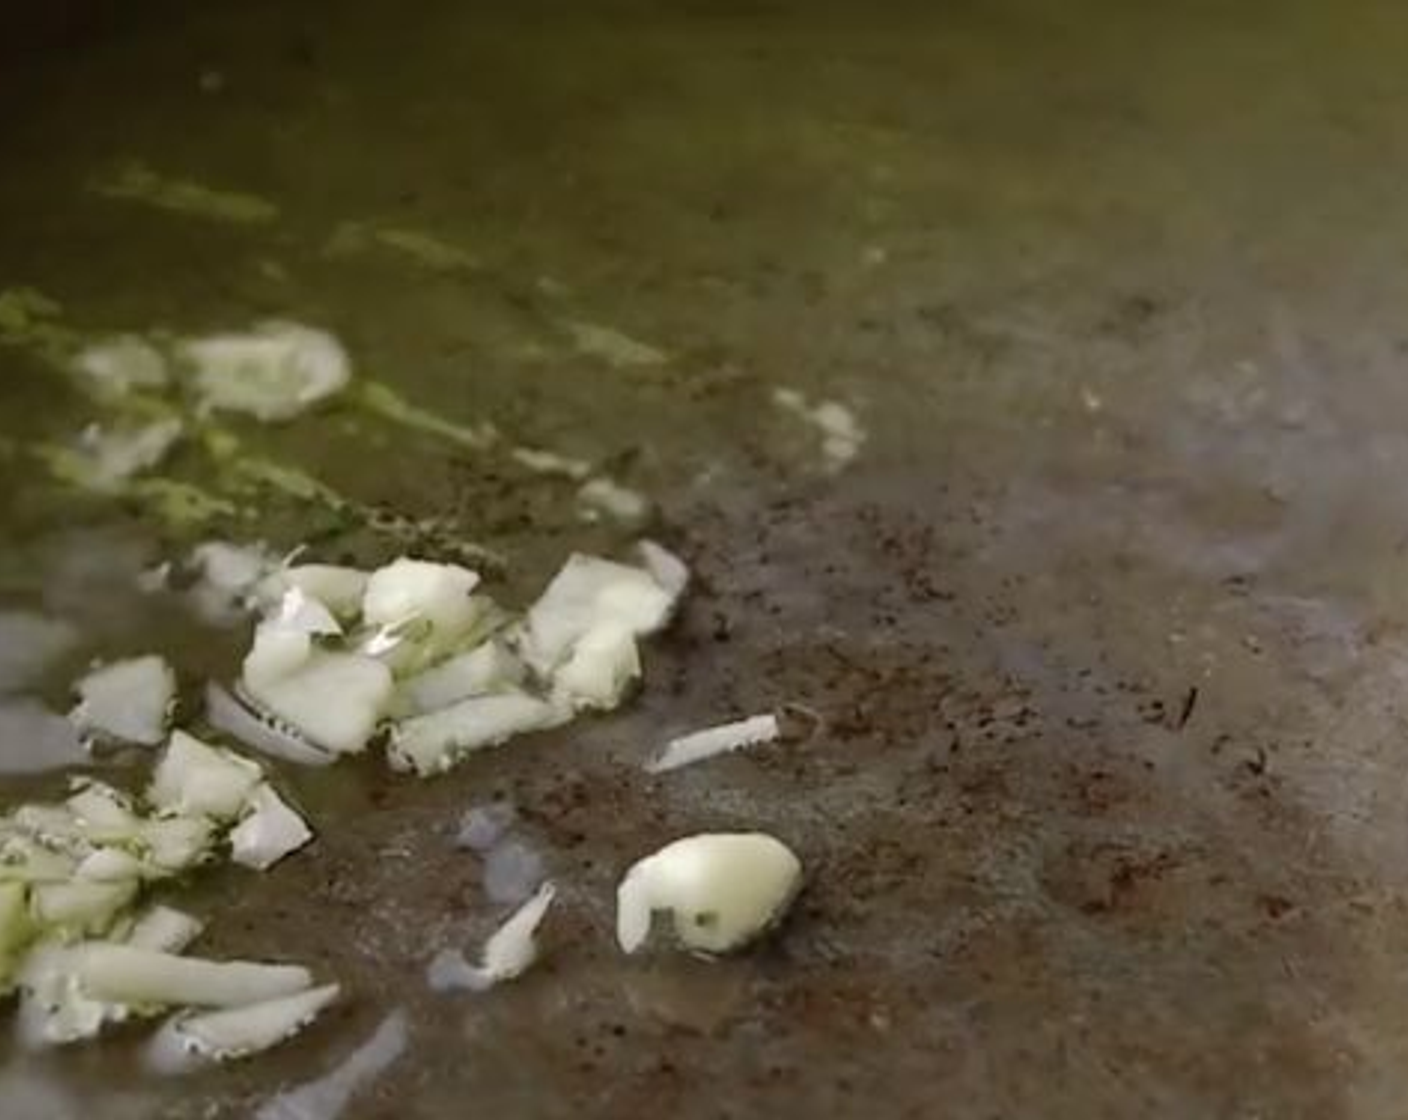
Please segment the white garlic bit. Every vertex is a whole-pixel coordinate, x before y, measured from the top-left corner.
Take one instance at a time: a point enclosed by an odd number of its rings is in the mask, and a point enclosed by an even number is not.
[[[307,634],[265,623],[256,632],[255,644],[244,662],[242,684],[245,693],[264,713],[289,726],[317,748],[337,754],[357,753],[365,747],[392,696],[393,680],[389,668],[373,658],[315,648]]]
[[[288,588],[280,598],[273,620],[274,624],[284,629],[314,636],[334,636],[342,634],[342,627],[330,609],[321,601],[295,585]]]
[[[168,418],[143,424],[112,423],[91,425],[82,432],[74,445],[70,468],[73,482],[100,492],[117,492],[132,478],[159,465],[184,433],[184,426],[180,419]]]
[[[566,707],[574,709],[591,708],[609,710],[618,706],[630,686],[641,676],[642,668],[633,630],[626,624],[608,620],[596,624],[578,640],[566,662],[555,672],[553,679],[553,697]]]
[[[548,702],[519,691],[507,692],[466,699],[441,710],[401,721],[393,726],[388,747],[388,760],[394,769],[415,771],[423,776],[443,772],[469,753],[502,744],[514,736],[557,726],[571,714]]]
[[[643,539],[636,545],[636,551],[642,565],[662,588],[677,601],[687,589],[691,576],[689,568],[679,556],[655,541]]]
[[[141,949],[112,942],[88,942],[73,948],[73,969],[82,989],[97,1000],[133,1005],[181,1005],[216,1008],[240,1007],[304,991],[312,985],[310,973],[300,966],[239,961],[215,961]]]
[[[206,1064],[241,1059],[276,1046],[300,1032],[341,995],[339,985],[330,984],[244,1006],[197,1013],[182,1013],[168,1020],[151,1039],[146,1049],[147,1064],[156,1072],[171,1074],[185,1073]]]
[[[373,572],[367,582],[362,603],[363,621],[370,626],[396,626],[415,619],[426,620],[436,633],[445,636],[460,634],[471,627],[477,616],[477,605],[469,598],[479,582],[478,573],[457,565],[435,563],[403,557]]]
[[[655,633],[668,624],[679,595],[661,586],[650,571],[579,553],[572,555],[527,613],[520,638],[522,652],[528,663],[545,678],[569,657],[578,640],[603,623],[622,624],[635,638]]]
[[[234,753],[205,743],[178,729],[173,732],[166,749],[153,774],[147,796],[153,807],[177,817],[207,817],[217,820],[229,820],[239,815],[244,809],[248,797],[262,778],[262,771],[257,764]]]
[[[655,912],[670,912],[677,940],[688,949],[711,954],[731,951],[754,939],[780,920],[800,889],[803,870],[799,859],[784,843],[764,833],[716,833],[695,835],[677,840],[633,865],[618,887],[617,939],[624,952],[633,953],[647,941]]]
[[[780,736],[780,726],[775,714],[769,713],[706,728],[670,740],[660,754],[646,764],[646,771],[653,773],[663,773],[751,746],[775,742]]]
[[[458,951],[449,950],[437,955],[428,969],[427,980],[433,990],[442,992],[460,989],[480,991],[522,975],[537,959],[538,951],[536,933],[557,892],[552,883],[543,883],[535,894],[514,912],[485,943],[480,966],[469,965]]]
[[[261,754],[305,766],[322,766],[334,761],[337,756],[315,746],[294,729],[266,713],[259,713],[216,682],[207,682],[205,697],[205,718],[211,726]]]
[[[225,541],[211,540],[197,546],[189,555],[186,566],[196,579],[187,592],[188,602],[200,618],[211,625],[228,626],[243,621],[259,582],[278,566],[278,558],[262,543],[240,545]]]
[[[421,715],[440,710],[465,699],[514,688],[522,684],[526,674],[522,664],[498,639],[490,639],[468,651],[454,656],[401,682],[394,701],[394,715]]]
[[[627,525],[639,524],[647,519],[651,508],[650,502],[643,494],[606,477],[599,477],[588,480],[578,491],[577,498],[583,520],[594,521],[607,517]]]
[[[163,355],[147,341],[135,335],[120,335],[87,345],[72,358],[72,367],[98,395],[107,400],[120,400],[135,391],[160,390],[169,383],[169,372]]]
[[[176,681],[171,667],[157,654],[112,662],[95,669],[76,683],[80,702],[69,715],[81,732],[144,745],[159,745],[165,737],[166,723],[176,695]]]
[[[251,812],[228,834],[233,862],[259,870],[264,870],[312,841],[313,833],[303,818],[267,783],[260,783],[247,798]]]
[[[194,370],[194,388],[202,410],[246,413],[264,421],[286,421],[314,404],[341,391],[350,379],[350,361],[341,343],[328,332],[291,322],[269,321],[247,332],[226,334],[190,340],[178,346],[178,356]]]
[[[136,917],[125,936],[125,943],[136,948],[171,953],[180,953],[203,932],[205,924],[202,919],[165,905],[155,904]]]
[[[773,391],[773,401],[778,409],[793,416],[811,428],[820,441],[823,461],[829,471],[838,471],[855,459],[866,441],[867,433],[852,410],[845,404],[836,400],[820,399],[814,402],[798,390],[780,386]]]
[[[264,577],[258,586],[256,594],[260,601],[270,606],[277,605],[289,589],[298,589],[305,595],[322,603],[335,615],[341,618],[353,618],[358,615],[370,573],[351,567],[312,563],[292,566],[284,566]]]

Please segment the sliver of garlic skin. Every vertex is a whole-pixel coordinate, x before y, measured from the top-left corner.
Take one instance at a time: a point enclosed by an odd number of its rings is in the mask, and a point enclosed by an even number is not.
[[[777,924],[801,888],[802,864],[784,843],[765,833],[714,833],[694,835],[677,840],[633,865],[618,887],[617,939],[625,953],[634,953],[647,941],[655,912],[669,911],[677,940],[687,949],[708,954],[726,953],[743,946]]]

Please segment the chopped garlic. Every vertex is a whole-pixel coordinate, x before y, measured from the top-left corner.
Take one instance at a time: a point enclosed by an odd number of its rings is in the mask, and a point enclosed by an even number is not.
[[[297,732],[319,748],[339,754],[360,752],[366,746],[391,698],[393,687],[392,671],[372,657],[312,649],[294,665],[290,661],[272,667],[268,658],[261,660],[257,649],[246,659],[243,683],[246,693],[265,713],[293,727]]]
[[[143,823],[134,810],[131,799],[125,794],[101,782],[90,779],[79,779],[75,784],[75,790],[65,802],[65,807],[74,818],[84,837],[92,843],[127,843],[140,835]]]
[[[215,836],[215,823],[204,816],[175,816],[149,820],[142,825],[141,840],[149,877],[159,878],[180,873],[208,859],[212,853]]]
[[[670,740],[658,757],[647,763],[646,770],[655,773],[662,773],[750,746],[776,741],[780,735],[780,727],[775,715],[770,713],[711,727]]]
[[[276,563],[274,556],[264,544],[238,545],[224,541],[214,540],[202,543],[192,550],[190,561],[201,579],[224,591],[243,594],[253,588]]]
[[[98,424],[91,425],[82,432],[73,446],[55,451],[55,471],[75,484],[98,492],[109,493],[119,492],[130,479],[160,464],[183,434],[184,426],[180,419],[170,418],[139,425],[118,424],[105,427]]]
[[[777,839],[762,833],[698,834],[674,842],[634,864],[618,887],[617,939],[625,953],[639,950],[649,935],[655,911],[670,911],[676,936],[686,948],[712,954],[736,949],[761,934],[782,916],[801,886],[801,864],[795,854]]]
[[[312,635],[305,630],[280,625],[271,621],[262,623],[256,629],[252,646],[243,663],[242,678],[247,688],[255,689],[284,680],[303,667],[313,653]]]
[[[98,734],[118,740],[156,746],[164,739],[167,719],[175,697],[176,683],[171,667],[159,656],[150,655],[114,662],[96,669],[78,681],[76,687],[81,700],[69,716],[84,734]]]
[[[227,820],[238,816],[263,773],[258,765],[231,752],[208,745],[179,729],[173,732],[166,750],[152,777],[147,797],[159,809],[182,816],[205,816],[218,820]]]
[[[70,1043],[97,1035],[106,1022],[121,1022],[129,1016],[131,1010],[121,1003],[96,999],[83,989],[75,967],[78,948],[43,942],[33,947],[25,956],[19,968],[18,981],[21,992],[18,1023],[21,1042],[32,1048]]]
[[[240,1007],[304,991],[311,986],[311,975],[302,966],[231,961],[217,961],[187,957],[110,942],[91,942],[77,947],[73,967],[84,990],[99,1000],[134,1005]]]
[[[9,834],[0,843],[0,882],[41,883],[65,882],[72,877],[76,864],[73,857],[63,852],[55,851],[29,836]]]
[[[563,711],[554,705],[522,692],[512,691],[467,699],[443,710],[405,720],[393,726],[387,757],[394,768],[426,775],[446,771],[464,755],[477,750],[498,745],[517,735],[558,725],[565,717]]]
[[[277,558],[263,544],[237,545],[222,541],[208,541],[196,547],[191,553],[190,564],[198,577],[190,592],[191,601],[202,618],[214,624],[226,624],[241,616],[255,588],[266,575],[277,567]]]
[[[481,970],[486,979],[496,983],[520,976],[537,958],[536,933],[556,895],[556,889],[551,882],[542,884],[534,895],[519,908],[490,938],[485,945]]]
[[[521,662],[499,641],[491,639],[469,651],[450,658],[401,682],[398,688],[394,707],[398,714],[417,715],[439,710],[464,699],[518,686],[523,682],[525,671]]]
[[[423,620],[407,619],[400,622],[376,628],[368,634],[364,633],[354,648],[357,653],[380,660],[394,671],[398,670],[403,673],[414,671],[414,664],[426,659],[422,644],[432,631],[430,625]]]
[[[181,178],[158,172],[140,160],[126,159],[89,182],[89,189],[101,195],[207,220],[243,225],[271,222],[278,217],[279,209],[274,203],[246,192],[214,188],[193,180]]]
[[[43,943],[28,952],[18,975],[23,994],[20,1020],[22,1037],[32,1045],[66,1043],[96,1035],[107,1022],[120,1022],[135,1014],[150,1014],[169,1006],[238,1008],[295,994],[308,989],[312,981],[306,970],[296,966],[202,960],[111,941],[85,941],[71,946]]]
[[[597,624],[578,640],[566,662],[556,672],[553,679],[553,697],[571,708],[611,709],[619,704],[625,692],[641,675],[641,664],[633,630],[630,626],[616,621],[606,621]]]
[[[30,894],[31,915],[37,925],[53,929],[65,937],[103,934],[109,929],[121,910],[125,908],[136,895],[138,884],[135,879],[108,882],[88,881],[75,878],[68,882],[42,883],[33,885]]]
[[[135,948],[170,953],[179,953],[198,937],[204,928],[204,922],[198,918],[168,906],[156,904],[137,917],[125,936],[125,943]]]
[[[561,324],[577,349],[584,355],[604,361],[613,367],[624,368],[659,365],[669,361],[669,356],[657,348],[633,338],[614,328],[590,322],[569,320]]]
[[[11,815],[11,822],[16,830],[29,836],[46,847],[77,857],[86,855],[91,849],[87,832],[82,823],[68,807],[62,806],[35,804],[27,804],[17,808]]]
[[[311,596],[299,587],[291,585],[281,597],[275,616],[271,621],[272,626],[312,636],[333,636],[342,634],[342,628],[331,610],[321,601]]]
[[[230,832],[231,858],[236,863],[262,871],[307,844],[313,837],[312,831],[300,815],[296,812],[267,784],[260,784],[247,799],[252,811]]]
[[[203,1064],[241,1059],[280,1044],[301,1031],[341,995],[339,985],[331,984],[301,992],[231,1009],[175,1016],[162,1026],[148,1045],[146,1053],[149,1066],[158,1072],[170,1074],[186,1072]]]
[[[470,598],[479,581],[479,574],[458,565],[433,563],[403,557],[373,572],[367,583],[362,606],[364,622],[372,626],[383,627],[400,625],[410,620],[422,619],[428,622],[437,636],[452,637],[465,633],[478,618],[478,607]]]
[[[838,471],[856,458],[868,435],[850,408],[836,400],[822,400],[813,405],[799,390],[786,387],[774,389],[773,402],[778,408],[809,425],[820,439],[823,457],[828,470]]]
[[[69,947],[48,944],[37,946],[25,959],[18,977],[25,996],[21,1004],[21,1035],[32,1045],[65,1043],[96,1035],[106,1022],[121,1022],[134,1013],[150,1013],[167,1006],[239,1007],[305,991],[312,982],[306,970],[299,967],[201,960],[104,941],[88,941]]]
[[[91,385],[96,394],[110,400],[122,400],[134,391],[163,389],[169,381],[169,375],[163,355],[146,341],[134,335],[123,335],[86,346],[72,360],[73,369]]]
[[[556,476],[576,480],[586,479],[591,470],[591,464],[586,460],[562,455],[551,451],[525,446],[515,446],[509,453],[514,460],[532,472],[549,476]]]
[[[676,601],[685,593],[690,580],[690,571],[683,561],[667,548],[651,540],[643,539],[635,546],[642,565],[660,586]]]
[[[292,322],[272,321],[259,325],[247,333],[218,335],[184,342],[178,349],[179,356],[194,369],[194,386],[203,410],[242,412],[266,421],[288,420],[314,404],[341,391],[350,381],[350,363],[342,344],[327,332]]]
[[[106,883],[120,883],[141,878],[143,870],[143,862],[136,856],[122,848],[102,847],[92,852],[79,863],[75,873],[77,879]]]
[[[322,564],[307,564],[281,568],[265,577],[259,586],[258,596],[264,603],[273,604],[279,602],[288,590],[295,589],[325,605],[334,615],[344,619],[354,617],[359,613],[369,577],[368,573],[354,568]]]
[[[536,932],[555,896],[555,887],[550,883],[545,883],[486,941],[480,966],[470,966],[458,952],[450,951],[439,954],[432,962],[426,976],[432,989],[441,992],[458,989],[481,991],[498,983],[516,978],[528,969],[537,958]]]
[[[584,519],[594,521],[606,516],[628,525],[637,525],[646,520],[650,513],[651,505],[648,499],[639,492],[622,485],[607,477],[598,477],[589,480],[578,489],[577,498]]]
[[[540,674],[547,675],[566,659],[575,643],[600,623],[615,622],[628,626],[636,637],[656,632],[668,622],[677,597],[659,585],[648,571],[583,554],[573,554],[529,611],[524,622],[522,644],[525,657]]]
[[[335,760],[337,756],[312,744],[299,733],[271,716],[252,710],[216,682],[208,682],[205,697],[205,718],[210,725],[239,741],[243,745],[266,755],[301,765],[324,766]]]
[[[414,406],[385,384],[369,381],[362,384],[358,402],[371,413],[414,432],[429,434],[472,451],[482,451],[497,444],[499,435],[493,424],[487,421],[469,425],[448,421],[441,413]]]

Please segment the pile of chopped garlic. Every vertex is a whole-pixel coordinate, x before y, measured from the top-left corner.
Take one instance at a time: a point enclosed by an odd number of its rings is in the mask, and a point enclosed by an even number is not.
[[[638,642],[668,624],[690,579],[685,564],[657,543],[641,542],[633,564],[574,553],[527,611],[515,614],[494,601],[467,567],[402,557],[371,572],[325,564],[278,562],[266,549],[211,542],[194,552],[195,602],[255,616],[252,639],[236,682],[207,684],[205,722],[230,741],[285,762],[321,766],[380,742],[391,767],[425,776],[442,772],[477,750],[619,704],[642,673]],[[97,666],[75,685],[79,700],[69,717],[88,739],[161,747],[144,790],[134,796],[92,779],[77,779],[64,802],[21,806],[0,819],[0,983],[19,994],[21,1038],[40,1046],[93,1038],[109,1024],[165,1015],[147,1047],[147,1064],[164,1073],[255,1054],[296,1034],[341,994],[336,983],[317,984],[301,965],[210,961],[184,955],[204,923],[149,899],[151,887],[222,859],[262,872],[312,840],[312,830],[250,757],[170,727],[177,691],[175,674],[160,657],[148,655]],[[704,835],[681,839],[634,865],[620,885],[617,940],[628,953],[642,947],[657,912],[672,913],[677,943],[692,951],[719,954],[742,946],[776,923],[799,888],[801,863],[781,842],[762,834]],[[427,978],[436,990],[483,990],[521,975],[537,958],[537,932],[557,892],[545,882],[485,943],[478,965],[449,949],[432,961]],[[778,736],[776,719],[766,716],[674,741],[653,769],[659,772]]]
[[[141,794],[132,795],[93,779],[74,779],[68,796],[58,803],[22,805],[0,818],[0,985],[19,994],[21,1039],[35,1046],[70,1043],[97,1035],[107,1024],[170,1014],[153,1041],[152,1062],[162,1068],[240,1057],[266,1048],[295,1033],[338,995],[336,985],[315,986],[308,970],[294,965],[215,961],[182,955],[204,928],[201,920],[147,899],[152,889],[222,859],[262,870],[310,842],[313,832],[268,780],[260,764],[176,729],[169,737]]]
[[[583,711],[615,708],[642,674],[638,641],[665,626],[675,609],[688,576],[683,564],[659,544],[642,543],[638,566],[575,553],[521,618],[506,610],[482,589],[478,574],[461,566],[404,557],[371,572],[325,565],[280,566],[263,560],[263,550],[250,550],[249,568],[240,565],[243,600],[261,615],[234,688],[211,691],[209,719],[253,748],[270,751],[290,761],[318,763],[361,752],[381,737],[392,768],[427,775],[443,772],[476,750],[501,744],[512,737],[561,725]]]
[[[319,767],[378,744],[393,768],[426,776],[444,772],[475,751],[620,705],[642,674],[640,642],[668,624],[690,580],[688,567],[665,548],[644,540],[630,563],[573,554],[534,604],[518,615],[494,602],[468,567],[403,557],[374,571],[279,559],[265,549],[216,541],[196,549],[186,568],[189,601],[209,623],[256,623],[237,681],[206,683],[204,721],[216,737],[282,762]],[[61,803],[24,805],[0,817],[0,991],[19,994],[21,1038],[39,1046],[92,1038],[108,1024],[163,1015],[146,1051],[150,1067],[167,1073],[256,1053],[297,1034],[341,994],[294,964],[210,961],[183,955],[204,928],[200,919],[151,900],[151,889],[222,859],[262,872],[313,840],[313,831],[250,758],[172,727],[178,704],[177,676],[161,657],[146,655],[96,665],[79,681],[68,721],[36,708],[73,741],[151,748],[155,767],[144,790],[133,795],[92,779],[77,779]],[[282,424],[340,396],[381,419],[479,451],[500,439],[492,425],[460,426],[417,407],[375,381],[352,386],[351,361],[341,341],[317,328],[275,319],[244,331],[186,338],[118,336],[71,350],[70,372],[103,414],[74,438],[41,451],[55,477],[103,495],[132,493],[180,447],[227,455],[239,442],[217,426],[217,413]],[[659,913],[672,916],[675,944],[705,955],[737,950],[776,925],[801,886],[801,861],[780,841],[761,833],[686,836],[635,863],[618,888],[617,938],[626,953],[642,948]],[[537,934],[558,891],[533,865],[536,894],[490,900],[520,903],[484,944],[477,965],[448,949],[433,960],[427,977],[437,990],[483,990],[521,975],[538,957]],[[654,510],[650,499],[575,458],[516,445],[506,452],[523,469],[574,481],[579,515],[638,529]],[[656,775],[781,738],[777,717],[761,715],[674,738],[646,767]],[[314,1098],[339,1097],[405,1046],[405,1018],[397,1013],[350,1066],[279,1099],[260,1115],[290,1115]],[[866,434],[846,407],[779,389],[774,402],[815,429],[833,469],[854,459]],[[629,364],[661,360],[661,354],[595,326],[572,324],[580,349]],[[169,586],[170,562],[147,574],[146,590]],[[300,482],[302,496],[324,491]]]

